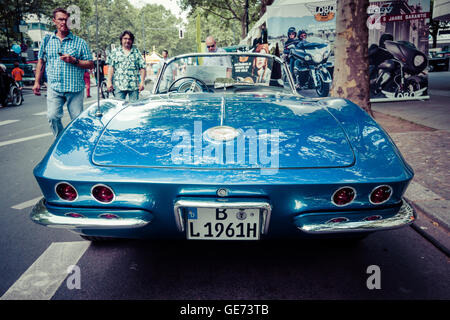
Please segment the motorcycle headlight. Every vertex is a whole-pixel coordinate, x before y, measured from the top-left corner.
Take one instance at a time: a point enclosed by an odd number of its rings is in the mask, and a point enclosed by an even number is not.
[[[416,55],[414,58],[414,66],[418,67],[419,66],[423,63],[425,59],[424,58],[422,55]]]
[[[311,60],[311,56],[307,55],[305,55],[305,59],[304,57],[305,61],[307,61]]]
[[[320,63],[323,59],[323,54],[317,53],[313,55],[312,58],[315,63]]]

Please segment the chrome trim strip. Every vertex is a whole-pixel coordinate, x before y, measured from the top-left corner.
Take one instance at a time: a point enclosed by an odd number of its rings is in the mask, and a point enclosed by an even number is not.
[[[408,225],[412,223],[417,218],[414,209],[402,198],[402,205],[397,214],[390,218],[378,220],[370,221],[346,222],[331,224],[327,223],[311,224],[301,226],[297,226],[297,228],[304,232],[313,234],[318,233],[331,233],[354,232],[366,232],[384,230],[393,229]]]
[[[95,218],[73,218],[71,217],[54,215],[48,211],[45,205],[45,200],[43,197],[33,208],[30,217],[33,222],[49,227],[72,229],[126,229],[143,227],[150,223],[150,221],[134,218],[111,219]]]
[[[225,199],[220,199],[216,200],[212,199],[211,200],[193,199],[180,199],[175,202],[174,207],[174,211],[175,219],[177,227],[180,232],[185,232],[185,223],[182,211],[182,208],[186,207],[197,208],[217,208],[221,209],[228,208],[259,209],[262,210],[261,234],[267,234],[270,221],[271,213],[271,205],[267,202],[263,200],[259,201],[258,200],[246,201],[235,201],[228,199],[232,201],[227,202],[223,201]]]
[[[223,96],[221,99],[221,113],[220,126],[224,126],[223,125],[225,118],[225,99]]]

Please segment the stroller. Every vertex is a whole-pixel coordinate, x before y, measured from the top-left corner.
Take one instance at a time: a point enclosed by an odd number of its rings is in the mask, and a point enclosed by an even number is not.
[[[8,97],[7,102],[11,103],[14,106],[20,106],[23,102],[24,99],[23,98],[22,90],[20,90],[18,85],[16,81],[13,81],[10,85],[9,93]]]

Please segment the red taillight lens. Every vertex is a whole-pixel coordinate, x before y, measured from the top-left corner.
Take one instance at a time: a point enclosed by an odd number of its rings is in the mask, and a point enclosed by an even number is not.
[[[340,223],[349,221],[349,219],[345,217],[336,217],[338,218],[329,219],[331,220],[327,221],[327,223]]]
[[[99,215],[100,218],[109,219],[119,219],[119,216],[115,215],[116,214],[112,214],[106,213],[108,214],[103,214]]]
[[[96,185],[92,190],[92,196],[98,201],[104,203],[108,203],[114,200],[114,193],[112,189],[107,186],[103,185]]]
[[[338,189],[333,195],[332,200],[334,204],[338,206],[342,206],[346,205],[350,203],[354,200],[356,193],[354,189],[350,187],[345,187]]]
[[[390,186],[384,185],[376,188],[371,192],[370,197],[370,202],[374,204],[381,204],[387,201],[388,201],[392,194],[392,189]]]
[[[81,214],[77,213],[70,212],[72,213],[67,213],[64,215],[70,217],[75,218],[83,218],[85,217]]]
[[[69,201],[74,201],[77,197],[77,192],[75,188],[69,184],[67,183],[59,183],[56,187],[56,192],[59,197],[64,200]]]
[[[382,219],[382,216],[378,215],[372,215],[374,216],[370,216],[363,219],[363,220],[368,221],[374,221]]]

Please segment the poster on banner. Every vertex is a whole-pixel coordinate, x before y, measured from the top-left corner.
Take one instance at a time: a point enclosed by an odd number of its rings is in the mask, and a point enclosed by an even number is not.
[[[371,94],[371,101],[387,101],[421,99],[428,99],[428,46],[430,11],[430,0],[401,0],[389,1],[383,0],[371,1],[367,11],[367,26],[369,30],[369,70]],[[267,10],[267,18],[268,40],[273,43],[278,42],[282,48],[288,39],[287,31],[290,27],[307,32],[308,39],[317,38],[329,44],[332,51],[328,60],[334,66],[334,46],[336,34],[336,1],[330,0],[317,1],[299,0],[276,0]],[[332,75],[334,69],[327,67]]]
[[[371,101],[388,101],[422,99],[428,99],[428,41],[429,33],[430,1],[416,0],[400,0],[398,1],[371,1],[368,10],[369,17],[367,23],[369,30],[369,69]]]
[[[232,77],[240,82],[245,83],[252,84],[256,83],[262,85],[269,85],[272,71],[273,64],[273,60],[264,57],[242,56],[232,56],[233,72]],[[269,54],[269,49],[268,44],[260,44],[255,51],[261,53]]]
[[[298,90],[308,90],[315,89],[317,95],[321,97],[328,96],[331,85],[334,68],[334,45],[336,33],[336,0],[311,1],[301,0],[278,0],[267,8],[267,25],[269,42],[273,43],[277,43],[284,53],[286,58],[289,62],[294,81]],[[296,34],[295,39],[288,39],[288,31],[294,29]],[[310,72],[311,67],[315,67],[316,72]],[[287,47],[295,45],[295,50]],[[299,30],[303,34],[300,40]],[[307,60],[303,57],[313,57]]]

